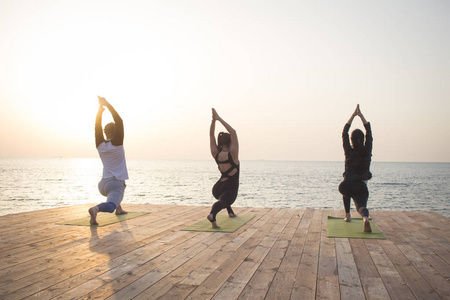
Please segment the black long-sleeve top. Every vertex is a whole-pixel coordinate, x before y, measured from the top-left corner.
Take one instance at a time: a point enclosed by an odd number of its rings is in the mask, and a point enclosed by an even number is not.
[[[372,153],[373,141],[371,126],[369,122],[366,124],[364,124],[366,131],[365,143],[363,148],[358,150],[354,149],[350,144],[349,131],[351,125],[347,123],[345,125],[342,133],[343,145],[345,156],[345,171],[343,175],[346,179],[353,180],[360,180],[362,181],[371,179],[372,175],[370,171],[370,166]]]

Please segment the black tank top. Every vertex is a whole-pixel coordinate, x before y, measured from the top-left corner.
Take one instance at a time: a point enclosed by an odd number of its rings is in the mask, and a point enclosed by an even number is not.
[[[215,157],[215,160],[218,165],[219,170],[221,173],[222,174],[221,179],[224,178],[229,178],[240,175],[239,174],[239,165],[240,164],[236,165],[233,160],[230,152],[228,152],[228,159],[225,161],[220,161],[218,160],[218,156],[220,152],[218,152]],[[231,164],[231,167],[227,170],[223,172],[222,171],[219,165],[222,164],[229,164],[227,163]],[[228,175],[235,169],[237,169],[237,172],[233,175]]]

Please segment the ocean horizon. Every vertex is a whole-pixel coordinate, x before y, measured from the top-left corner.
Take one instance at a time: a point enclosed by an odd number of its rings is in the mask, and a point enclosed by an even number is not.
[[[102,173],[101,161],[97,158],[0,158],[0,204],[2,208],[0,215],[88,203],[100,203],[106,199],[98,193],[97,185]],[[234,206],[241,207],[313,208],[326,209],[343,209],[342,197],[338,191],[344,169],[344,161],[292,161],[270,160],[242,160],[239,194]],[[211,193],[212,187],[220,176],[214,160],[161,160],[127,159],[129,175],[123,206],[127,204],[210,205],[215,201]],[[450,162],[381,162],[373,161],[371,167],[373,177],[368,184],[370,194],[368,204],[369,210],[433,211],[450,218],[449,202],[450,198]]]

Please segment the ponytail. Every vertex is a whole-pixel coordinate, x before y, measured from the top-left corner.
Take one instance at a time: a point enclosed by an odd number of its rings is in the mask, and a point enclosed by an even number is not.
[[[220,153],[223,149],[223,147],[224,145],[229,146],[231,142],[231,136],[229,133],[221,132],[218,135],[218,150]]]

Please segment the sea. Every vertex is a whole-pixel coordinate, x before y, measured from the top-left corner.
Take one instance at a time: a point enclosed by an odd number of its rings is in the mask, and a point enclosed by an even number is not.
[[[97,158],[81,158],[11,159],[1,158],[0,163],[0,215],[4,215],[51,208],[89,203],[99,203],[106,200],[99,194],[97,184],[101,178],[102,170],[101,161]],[[345,162],[270,161],[243,161],[241,163],[240,188],[234,207],[298,208],[343,209],[342,198],[337,188],[341,180]],[[368,210],[413,211],[433,211],[450,218],[450,163],[374,162],[370,165],[373,177],[368,183],[369,193]],[[134,204],[200,205],[209,206],[215,201],[210,190],[220,175],[214,160],[127,160],[129,178],[123,202],[125,208],[127,203]]]

